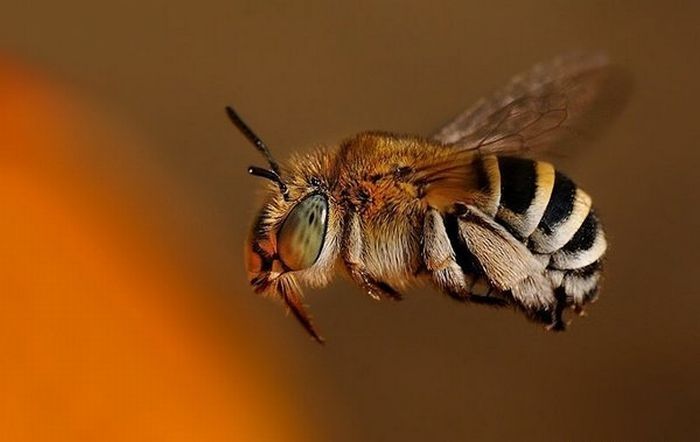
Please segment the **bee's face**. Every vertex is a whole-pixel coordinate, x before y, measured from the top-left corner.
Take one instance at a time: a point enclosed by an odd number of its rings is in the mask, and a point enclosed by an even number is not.
[[[327,172],[331,170],[333,157],[323,149],[303,160],[292,161],[283,180],[282,169],[272,156],[267,146],[246,124],[230,106],[226,110],[231,121],[268,161],[270,168],[264,169],[253,165],[247,169],[250,174],[264,178],[275,184],[275,189],[257,216],[245,248],[245,261],[249,279],[256,292],[279,296],[298,320],[317,341],[322,342],[322,338],[317,334],[302,304],[297,278],[306,283],[319,285],[327,283],[331,275],[337,247],[338,218],[329,221],[330,213]]]
[[[287,202],[280,198],[274,197],[263,206],[253,227],[246,249],[247,271],[257,291],[264,291],[269,281],[282,273],[300,271],[312,267],[319,259],[327,234],[328,227],[329,205],[326,195],[319,192],[312,192],[292,202]]]

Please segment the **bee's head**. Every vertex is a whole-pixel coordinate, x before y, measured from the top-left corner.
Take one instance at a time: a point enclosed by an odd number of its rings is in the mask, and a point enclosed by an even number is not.
[[[227,107],[227,113],[234,124],[265,157],[270,165],[269,169],[252,166],[247,169],[250,174],[270,180],[275,186],[258,214],[245,247],[245,256],[246,268],[250,282],[256,292],[276,295],[282,298],[300,322],[315,339],[321,341],[304,310],[299,297],[299,291],[294,274],[311,268],[320,258],[328,229],[329,207],[328,199],[316,178],[301,181],[293,180],[290,185],[283,180],[281,171],[266,145],[242,120],[231,107]]]

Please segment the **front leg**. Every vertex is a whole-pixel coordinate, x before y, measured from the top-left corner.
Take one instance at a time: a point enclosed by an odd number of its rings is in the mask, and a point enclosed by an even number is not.
[[[353,211],[346,218],[345,226],[342,240],[341,255],[344,264],[352,279],[358,284],[374,299],[379,300],[383,297],[397,301],[402,299],[401,295],[387,283],[377,280],[368,273],[363,261],[363,246],[364,248],[362,229],[359,214]]]

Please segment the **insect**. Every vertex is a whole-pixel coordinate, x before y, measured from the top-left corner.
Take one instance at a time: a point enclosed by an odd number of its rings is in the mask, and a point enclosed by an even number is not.
[[[277,163],[268,149],[231,107],[226,107],[230,120],[269,162],[270,169],[250,166],[249,173],[269,180],[267,198],[255,219],[245,249],[247,270],[254,292],[280,297],[308,333],[319,342],[323,341],[302,304],[300,286],[321,287],[329,283],[337,270],[345,273],[374,299],[400,300],[403,288],[425,280],[455,300],[495,306],[511,306],[552,330],[565,330],[564,310],[582,313],[586,304],[597,299],[606,239],[588,194],[549,163],[528,157],[577,138],[578,130],[596,119],[599,103],[610,83],[609,65],[604,55],[574,55],[560,57],[513,78],[506,86],[487,99],[483,99],[428,138],[381,132],[363,132],[332,146],[295,156],[285,164]]]

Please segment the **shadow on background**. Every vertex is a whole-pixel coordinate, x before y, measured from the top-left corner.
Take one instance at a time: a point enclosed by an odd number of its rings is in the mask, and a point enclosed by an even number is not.
[[[698,8],[690,4],[666,8],[651,2],[580,3],[537,2],[503,7],[490,2],[364,3],[337,5],[217,1],[201,6],[177,0],[102,4],[84,1],[12,4],[0,21],[0,197],[0,437],[4,440],[50,439],[271,440],[678,440],[697,440],[700,299],[694,279],[698,257],[698,146]],[[565,335],[549,335],[512,313],[458,305],[427,289],[414,290],[401,305],[371,302],[359,289],[341,281],[306,298],[329,344],[322,349],[309,340],[278,304],[252,295],[244,275],[241,252],[261,184],[245,174],[246,165],[262,161],[226,120],[222,107],[232,103],[280,157],[369,128],[426,134],[519,70],[571,49],[603,49],[635,76],[636,89],[625,112],[603,139],[557,164],[592,195],[607,229],[611,245],[602,297]]]

